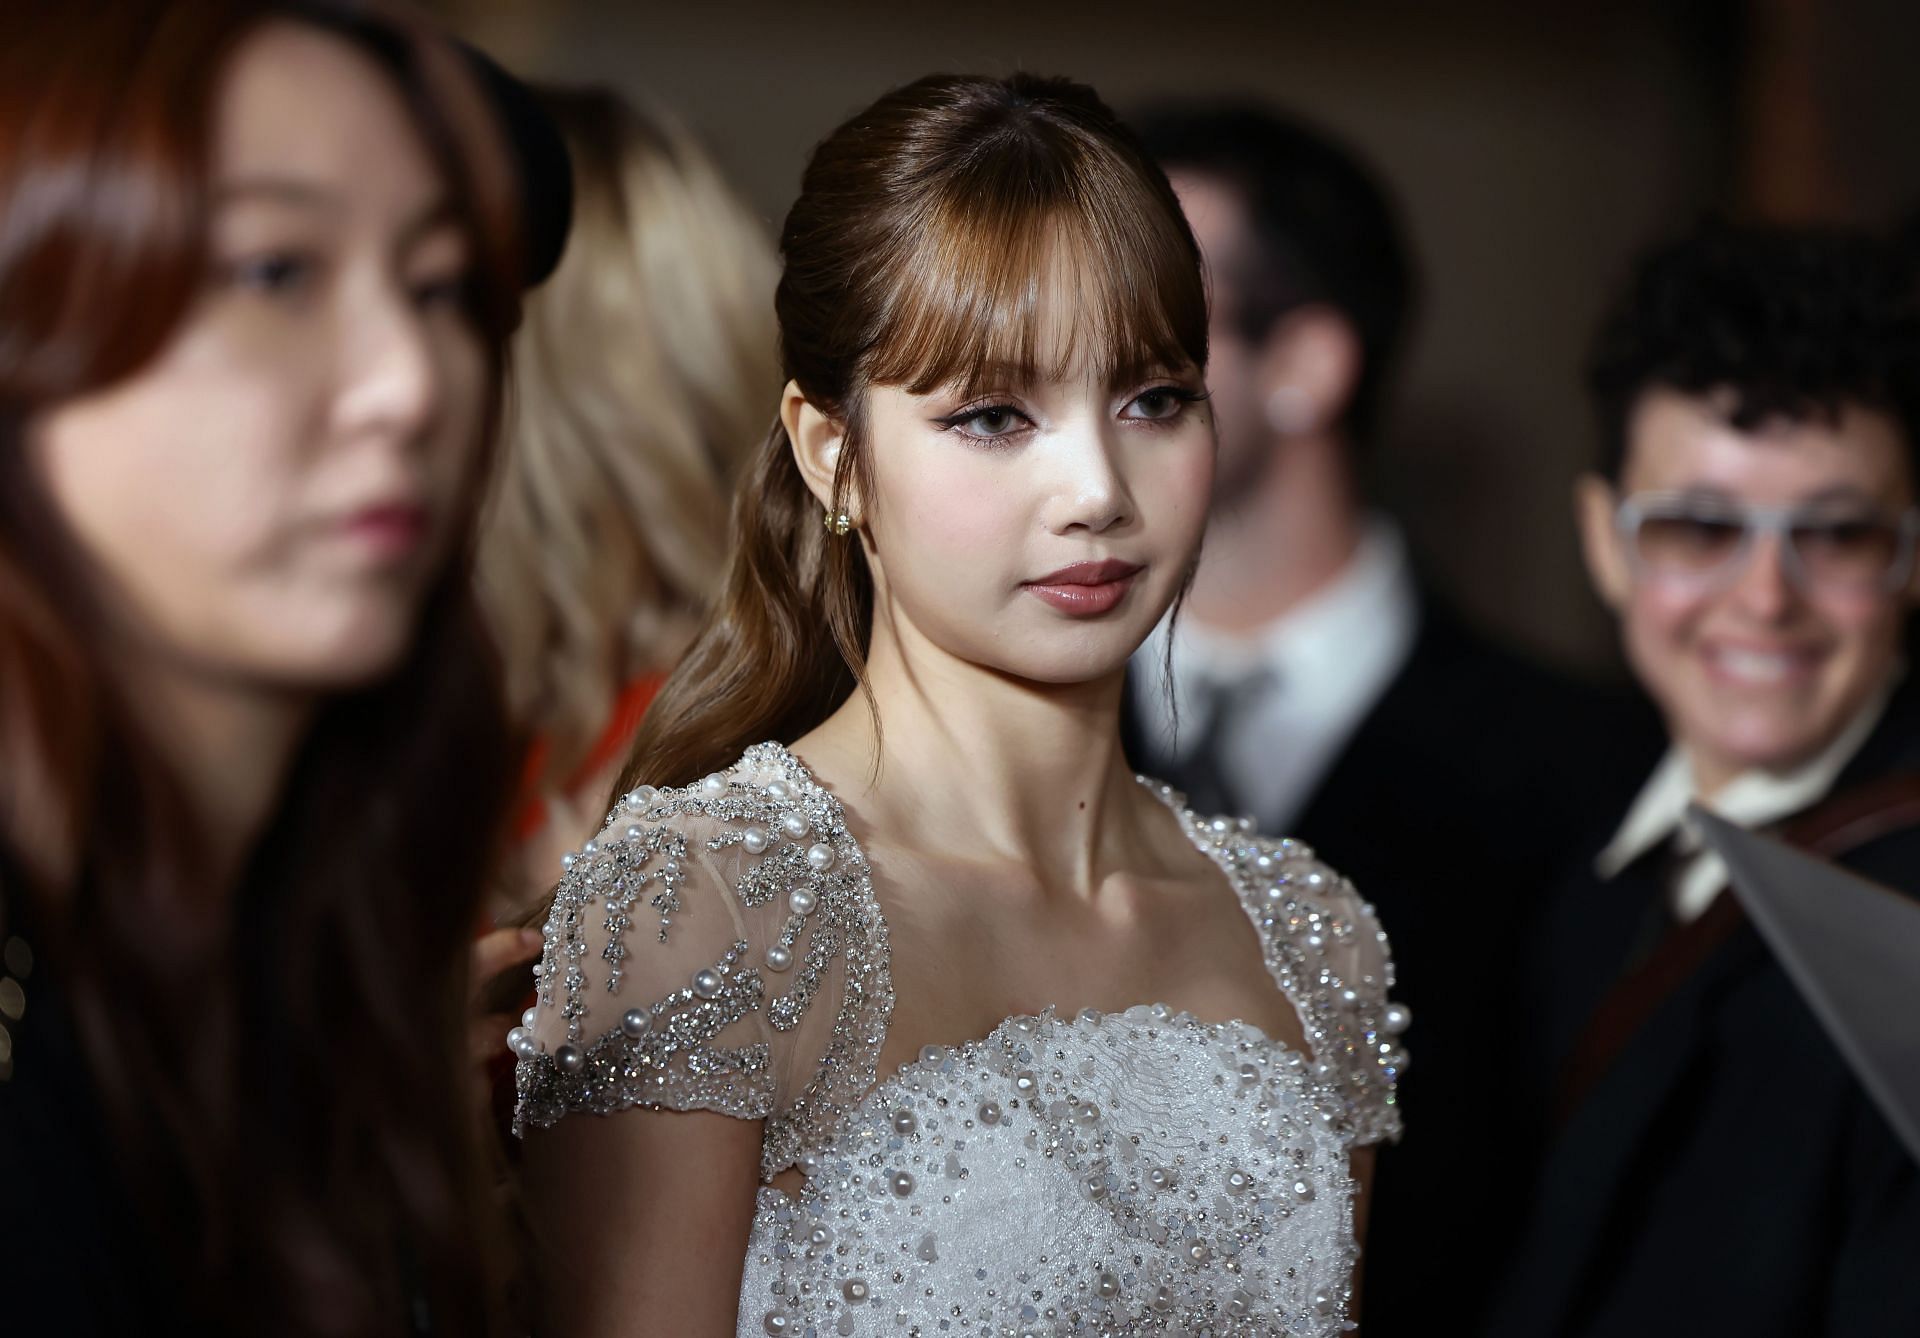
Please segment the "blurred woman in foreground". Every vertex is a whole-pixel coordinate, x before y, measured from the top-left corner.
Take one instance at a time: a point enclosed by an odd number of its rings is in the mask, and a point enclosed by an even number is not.
[[[448,807],[496,821],[512,780],[496,675],[472,606],[468,537],[525,258],[506,143],[469,61],[396,11],[364,4],[119,0],[10,12],[0,51],[0,806],[0,927],[13,1001],[0,1045],[0,1239],[7,1328],[38,1332],[485,1333],[494,1326],[462,1044],[468,938],[491,842],[421,843],[417,830]]]

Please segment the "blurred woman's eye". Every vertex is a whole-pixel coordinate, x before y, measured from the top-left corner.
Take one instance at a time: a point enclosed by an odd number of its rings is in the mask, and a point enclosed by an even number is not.
[[[982,441],[994,441],[1010,438],[1026,427],[1031,426],[1031,420],[1011,405],[997,403],[969,408],[934,420],[942,430],[958,430],[963,436]]]
[[[442,222],[411,243],[402,257],[400,270],[410,299],[417,310],[466,313],[474,306],[476,275],[473,254],[461,232],[451,224]]]
[[[416,306],[424,310],[448,310],[465,311],[469,305],[472,294],[472,280],[469,273],[462,271],[416,282],[411,287],[411,296]]]
[[[318,280],[320,264],[316,256],[296,251],[277,251],[257,254],[226,264],[222,270],[222,278],[226,286],[240,291],[276,298],[297,296],[310,290]]]
[[[1144,421],[1165,421],[1179,417],[1188,406],[1206,398],[1204,394],[1179,385],[1168,384],[1154,387],[1144,391],[1129,402],[1123,416]]]

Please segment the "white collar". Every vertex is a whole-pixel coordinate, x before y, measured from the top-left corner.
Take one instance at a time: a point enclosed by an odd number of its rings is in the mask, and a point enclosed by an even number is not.
[[[1173,650],[1176,697],[1184,714],[1202,689],[1201,679],[1238,678],[1262,668],[1308,676],[1345,661],[1354,646],[1378,637],[1380,627],[1410,620],[1417,598],[1404,538],[1392,522],[1378,515],[1369,517],[1353,556],[1331,581],[1285,614],[1244,635],[1206,628],[1191,620],[1181,622]],[[1142,649],[1142,661],[1157,670],[1165,654],[1168,623],[1163,619]]]
[[[1824,798],[1878,723],[1891,695],[1894,681],[1888,681],[1822,751],[1793,770],[1778,774],[1756,769],[1742,772],[1702,805],[1741,827],[1756,828],[1793,814]],[[1686,808],[1696,800],[1691,763],[1685,749],[1674,744],[1645,784],[1611,842],[1595,857],[1595,871],[1607,880],[1679,831],[1682,850],[1698,848],[1698,836],[1683,828]]]
[[[1389,521],[1370,518],[1354,555],[1333,580],[1309,600],[1244,637],[1232,637],[1182,621],[1173,640],[1173,710],[1169,710],[1167,636],[1164,623],[1136,656],[1133,695],[1149,752],[1169,766],[1187,762],[1211,734],[1214,713],[1224,706],[1218,691],[1231,683],[1247,694],[1236,709],[1239,722],[1232,736],[1218,740],[1214,763],[1232,785],[1237,801],[1272,829],[1293,821],[1354,731],[1409,658],[1418,629],[1419,603],[1404,540]]]

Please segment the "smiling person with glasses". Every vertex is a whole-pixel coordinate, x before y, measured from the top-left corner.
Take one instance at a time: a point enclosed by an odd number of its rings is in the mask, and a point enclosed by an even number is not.
[[[1724,866],[1686,830],[1684,808],[1697,800],[1744,826],[1767,828],[1898,889],[1920,893],[1920,698],[1902,656],[1916,595],[1916,442],[1920,440],[1920,315],[1912,274],[1893,251],[1858,233],[1714,226],[1650,258],[1603,327],[1590,371],[1605,455],[1576,491],[1578,518],[1594,586],[1619,619],[1630,668],[1664,717],[1672,745],[1591,862],[1544,907],[1527,1000],[1540,1033],[1522,1052],[1545,1060],[1535,1093],[1541,1148],[1533,1196],[1491,1335],[1899,1335],[1920,1332],[1920,1174],[1730,895]]]
[[[1597,590],[1620,617],[1632,668],[1666,717],[1677,747],[1662,774],[1687,779],[1691,792],[1712,801],[1749,772],[1765,773],[1776,783],[1811,764],[1831,781],[1877,719],[1899,670],[1901,631],[1915,595],[1914,540],[1920,513],[1914,506],[1912,450],[1898,412],[1840,390],[1808,391],[1799,409],[1725,384],[1693,392],[1656,384],[1638,394],[1624,421],[1623,457],[1607,477],[1589,475],[1580,483],[1578,503],[1588,562]]]

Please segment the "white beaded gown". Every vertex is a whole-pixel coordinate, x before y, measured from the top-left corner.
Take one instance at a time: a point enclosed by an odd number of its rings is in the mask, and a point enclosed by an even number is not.
[[[1193,816],[1169,789],[1144,781],[1175,810],[1196,847],[1219,865],[1262,939],[1273,980],[1301,1015],[1308,1056],[1241,1022],[1206,1023],[1150,1002],[1121,1012],[1010,1017],[985,1038],[927,1049],[896,1074],[875,1073],[894,1002],[887,933],[867,862],[837,801],[779,744],[758,744],[730,768],[682,790],[635,790],[567,868],[546,927],[534,1009],[509,1039],[518,1056],[516,1131],[639,1107],[710,1111],[765,1122],[760,1189],[739,1304],[739,1334],[848,1335],[1336,1335],[1348,1329],[1353,1263],[1351,1151],[1400,1132],[1395,1093],[1406,1013],[1386,998],[1393,974],[1382,931],[1353,889],[1297,843],[1258,838],[1242,823]],[[791,1196],[768,1182],[797,1165],[805,1187]]]

